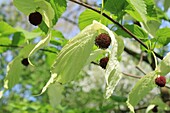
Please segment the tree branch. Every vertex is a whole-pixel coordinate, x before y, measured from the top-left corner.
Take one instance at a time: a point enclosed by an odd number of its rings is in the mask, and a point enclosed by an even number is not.
[[[126,32],[138,42],[144,47],[147,49],[148,49],[147,45],[139,39],[132,33],[126,28],[113,19],[108,15],[106,13],[102,13],[102,15],[111,21],[119,27]],[[75,0],[68,0],[70,1],[85,7],[94,11],[100,14],[101,14],[101,11],[98,10],[94,8],[89,5],[79,1]],[[155,52],[154,52],[157,57],[161,59],[163,59],[163,57],[161,56]]]

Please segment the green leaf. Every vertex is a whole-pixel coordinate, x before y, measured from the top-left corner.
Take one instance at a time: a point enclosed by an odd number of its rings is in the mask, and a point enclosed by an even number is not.
[[[63,46],[69,41],[66,39],[65,38],[61,32],[56,30],[52,30],[52,37],[50,41],[50,43],[55,45],[56,46]]]
[[[0,22],[0,27],[1,25],[0,30],[0,36],[3,35],[10,35],[14,33],[15,32],[16,32],[15,28],[14,28],[5,22],[1,21]]]
[[[117,52],[118,50],[117,55],[118,60],[119,59],[124,50],[124,44],[123,39],[119,36],[115,34],[115,37],[117,41],[118,45],[118,49]]]
[[[168,44],[170,41],[170,28],[164,28],[157,30],[155,38],[151,39],[152,42],[157,44],[158,45],[157,48],[159,47],[159,48],[164,46]]]
[[[170,72],[170,52],[168,53],[167,54],[163,59],[158,66],[156,70],[157,70],[160,75],[164,76]]]
[[[148,34],[153,38],[156,34],[156,32],[159,28],[161,24],[159,21],[151,20],[149,21],[145,22],[147,23],[142,24],[143,29],[146,31],[147,31]]]
[[[22,45],[24,42],[25,38],[21,32],[15,32],[13,36],[12,37],[12,45]]]
[[[40,30],[46,34],[48,33],[49,29],[49,28],[43,20],[40,25],[39,24],[39,28],[42,29]]]
[[[18,27],[15,29],[19,32],[22,32],[23,33],[25,38],[27,39],[25,40],[29,40],[35,38],[36,38],[41,35],[42,32],[33,32],[35,31],[29,32],[19,27]]]
[[[51,67],[55,60],[57,56],[57,54],[59,51],[54,47],[47,47],[46,50],[48,50],[56,52],[57,53],[45,52],[46,56],[46,60],[47,64]]]
[[[148,35],[143,29],[136,25],[127,25],[123,26],[125,27],[134,34],[137,38],[141,39],[146,40],[148,39]],[[124,37],[129,37],[130,38],[132,37],[123,30],[119,28],[117,28],[119,29],[114,32],[117,32],[115,33]]]
[[[54,10],[55,14],[55,18],[53,20],[53,24],[54,26],[62,14],[66,9],[67,6],[66,1],[66,0],[50,0],[50,3],[51,5]]]
[[[126,102],[128,106],[131,111],[132,112],[134,113],[134,107],[138,104],[140,100],[146,96],[155,86],[154,80],[156,76],[154,76],[155,74],[155,72],[151,72],[149,73],[140,79],[135,85],[131,92],[129,93],[127,102]]]
[[[82,13],[81,14],[79,17],[79,22],[78,23],[80,30],[84,29],[85,27],[91,24],[92,24],[93,20],[95,20],[100,21],[101,17],[101,15],[100,14],[93,11],[89,9],[86,10]],[[101,23],[105,25],[108,25],[109,22],[112,22],[107,19],[103,17],[102,18]]]
[[[147,20],[146,13],[147,15],[146,9],[147,11],[146,6],[146,5],[144,1],[145,0],[127,0],[127,1],[130,5],[132,9],[129,9],[125,11],[128,13],[134,18],[139,21],[145,22],[145,24]]]
[[[13,2],[16,8],[22,12],[27,15],[30,14],[30,13],[35,11],[37,7],[37,4],[35,4],[34,0],[13,0]]]
[[[18,83],[19,79],[19,77],[22,72],[23,67],[24,67],[21,62],[23,58],[27,58],[29,53],[35,45],[28,45],[26,46],[21,50],[19,55],[12,60],[7,66],[7,72],[6,77],[4,81],[4,88],[9,89],[11,89],[14,85]]]
[[[169,9],[170,5],[170,1],[168,0],[164,0],[164,10],[167,11]]]
[[[113,14],[118,17],[118,20],[122,19],[122,18],[125,13],[125,11],[124,11],[128,4],[126,0],[107,0],[107,2],[106,2],[104,7],[105,9]]]
[[[64,89],[62,85],[56,82],[56,83],[50,85],[48,89],[48,94],[50,103],[54,108],[58,107],[56,106],[59,105],[63,97],[62,93]]]
[[[157,16],[156,6],[154,0],[144,0],[146,5],[147,11],[147,19],[150,20],[157,20],[158,19]]]
[[[0,37],[0,45],[10,45],[11,44],[11,40],[7,37]],[[8,49],[4,47],[0,47],[0,53],[2,53]]]
[[[127,98],[123,96],[112,95],[110,98],[115,101],[118,102],[126,102],[127,100]]]

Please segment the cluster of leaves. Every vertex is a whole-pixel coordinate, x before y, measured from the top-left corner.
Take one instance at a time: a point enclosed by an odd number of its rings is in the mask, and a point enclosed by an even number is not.
[[[26,15],[28,15],[33,12],[37,11],[41,13],[43,20],[39,26],[31,32],[26,31],[20,28],[14,28],[4,22],[0,22],[0,26],[3,26],[0,29],[0,44],[10,45],[22,48],[18,56],[16,57],[8,64],[6,77],[4,81],[4,86],[5,90],[10,89],[15,86],[18,82],[23,69],[25,68],[21,63],[24,58],[28,58],[28,62],[33,66],[37,64],[32,63],[31,59],[34,54],[35,53],[45,47],[48,48],[45,50],[54,52],[58,55],[47,54],[47,62],[51,67],[50,71],[51,77],[43,88],[41,94],[45,92],[47,88],[50,102],[54,108],[61,102],[62,97],[62,93],[64,89],[64,85],[76,79],[84,66],[89,64],[93,61],[98,61],[98,59],[106,55],[110,56],[104,73],[106,83],[105,94],[105,98],[108,99],[112,94],[115,88],[121,79],[122,78],[122,74],[120,70],[121,55],[123,51],[124,47],[123,40],[119,37],[122,36],[125,38],[132,38],[127,31],[123,30],[109,19],[102,16],[102,11],[111,17],[118,22],[124,22],[123,20],[126,16],[131,17],[131,21],[134,23],[137,21],[139,25],[134,24],[130,25],[125,22],[124,27],[136,37],[142,41],[147,45],[147,49],[141,46],[141,50],[150,53],[154,54],[153,50],[158,49],[167,45],[170,41],[170,33],[169,35],[170,28],[163,28],[159,29],[162,19],[169,20],[161,9],[157,8],[153,0],[137,0],[105,0],[102,5],[102,9],[101,14],[88,9],[81,14],[79,18],[79,28],[82,31],[73,38],[67,42],[59,31],[52,29],[62,14],[66,9],[66,0],[14,0],[13,2],[16,8],[20,11]],[[132,90],[129,94],[126,102],[131,112],[134,112],[134,108],[140,101],[143,98],[156,86],[154,82],[155,78],[159,75],[166,76],[170,71],[170,53],[168,53],[160,63],[155,70],[147,74],[143,77],[137,82]],[[102,33],[107,33],[111,38],[111,46],[107,49],[103,50],[96,47],[95,44],[95,38]],[[43,37],[37,44],[33,43],[33,39],[37,37]],[[8,49],[0,48],[1,53],[6,51]],[[64,47],[60,50],[61,49],[57,46],[61,46]],[[105,26],[112,26],[110,29]],[[164,9],[167,10],[167,5]],[[113,27],[116,30],[112,30]],[[0,94],[4,93],[2,91]]]

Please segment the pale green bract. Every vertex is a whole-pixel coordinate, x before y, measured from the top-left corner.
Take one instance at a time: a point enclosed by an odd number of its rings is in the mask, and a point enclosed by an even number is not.
[[[145,96],[156,86],[154,80],[156,76],[153,75],[155,75],[155,71],[151,72],[146,75],[139,80],[135,85],[131,92],[129,93],[127,102],[126,102],[130,110],[130,111],[134,113],[134,105],[135,107],[144,96]]]
[[[84,66],[85,66],[87,62],[90,62],[91,58],[90,58],[94,44],[95,37],[97,36],[99,31],[107,32],[110,36],[112,40],[112,49],[110,59],[112,60],[109,60],[105,75],[106,79],[107,85],[106,97],[108,98],[112,93],[114,89],[121,77],[121,74],[119,70],[119,63],[117,59],[117,55],[118,45],[114,35],[106,26],[96,21],[93,21],[93,23],[85,28],[76,36],[72,39],[66,44],[58,55],[58,56],[55,62],[52,67],[51,72],[51,77],[47,83],[42,90],[41,95],[46,90],[51,83],[57,82],[62,83],[66,83],[71,81],[75,79],[79,74],[79,73]]]
[[[120,47],[121,52],[122,51],[121,49],[125,47],[121,47],[124,45],[120,46],[119,44],[119,47],[118,47],[118,43],[115,37],[115,36],[112,31],[111,31],[105,26],[103,26],[102,29],[106,31],[109,35],[111,38],[111,51],[108,63],[106,69],[105,75],[106,83],[106,92],[105,97],[106,99],[110,97],[112,95],[113,91],[120,80],[122,76],[121,72],[120,71],[120,67],[118,59],[119,58],[118,54],[120,55],[121,53],[122,52],[118,53],[119,49],[118,49]],[[120,37],[119,40],[121,40]]]
[[[20,52],[20,53],[17,57],[16,56],[14,60],[10,62],[7,66],[7,73],[6,77],[4,81],[4,88],[7,89],[11,89],[14,85],[18,83],[19,79],[19,75],[20,75],[22,71],[21,71],[23,68],[24,67],[21,63],[21,62],[23,58],[27,58],[28,56],[28,55],[35,45],[33,43],[32,45],[28,45],[23,48]]]
[[[47,45],[48,45],[49,42],[51,38],[51,33],[52,32],[48,33],[48,35],[37,44],[30,52],[28,56],[28,58],[34,53],[41,48]],[[29,59],[28,59],[30,64],[32,64]]]

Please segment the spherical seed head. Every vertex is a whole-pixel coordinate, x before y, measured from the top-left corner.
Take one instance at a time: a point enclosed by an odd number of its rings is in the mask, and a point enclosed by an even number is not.
[[[40,24],[42,21],[42,15],[38,12],[32,12],[34,13],[30,13],[29,18],[29,22],[34,25],[36,26]]]
[[[25,66],[28,66],[29,65],[28,58],[23,58],[25,59],[22,59],[21,63]]]
[[[95,42],[96,46],[97,46],[102,49],[107,49],[109,46],[111,42],[111,39],[109,35],[105,33],[102,33],[96,37]]]
[[[166,83],[166,78],[163,76],[158,76],[155,80],[155,84],[156,84],[161,87],[164,87]]]
[[[100,58],[100,62],[99,65],[104,69],[106,69],[107,64],[109,60],[109,57],[105,57],[101,59]]]

